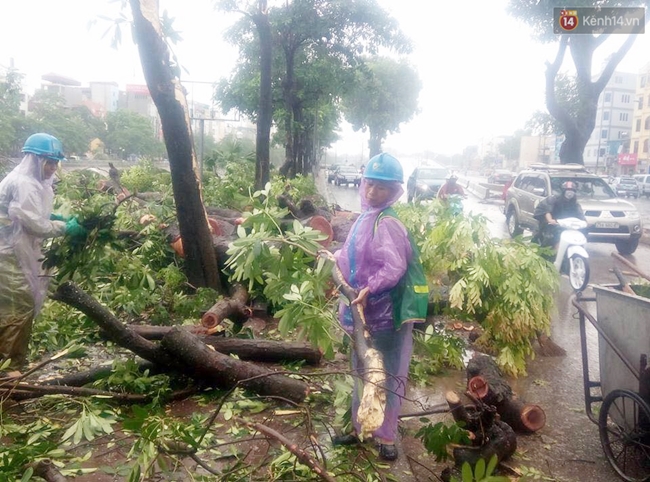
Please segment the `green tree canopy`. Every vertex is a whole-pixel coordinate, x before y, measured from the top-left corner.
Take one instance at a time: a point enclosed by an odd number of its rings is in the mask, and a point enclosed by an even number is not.
[[[555,35],[553,27],[553,9],[568,6],[562,0],[542,0],[533,2],[528,0],[510,0],[508,8],[511,14],[531,26],[534,35],[542,42],[558,41],[558,49],[556,57],[553,62],[547,62],[546,79],[546,103],[549,113],[556,119],[566,138],[560,149],[560,158],[562,163],[584,163],[583,152],[594,128],[599,96],[607,84],[618,65],[634,43],[636,35],[629,35],[617,51],[610,56],[603,70],[594,77],[593,66],[594,52],[609,39],[609,34],[567,34]],[[570,111],[558,98],[558,77],[567,48],[570,52],[576,72],[574,111]],[[611,0],[599,0],[596,4],[589,0],[577,0],[571,3],[570,7],[617,7],[650,6],[650,0],[627,1]]]
[[[15,125],[19,118],[19,108],[21,92],[21,86],[22,76],[13,69],[8,69],[4,72],[0,72],[0,153],[9,155],[16,150],[16,132]]]
[[[106,132],[103,138],[106,148],[112,153],[127,156],[133,155],[140,156],[155,156],[160,155],[163,150],[163,146],[155,137],[151,123],[149,119],[139,114],[121,109],[114,112],[108,113],[106,117]]]
[[[88,150],[90,142],[96,135],[92,127],[88,125],[82,114],[82,110],[68,108],[63,97],[56,93],[40,90],[35,93],[30,102],[30,111],[26,119],[27,132],[22,133],[23,141],[31,134],[35,132],[46,132],[59,138],[62,142],[66,154],[83,154]]]
[[[354,81],[351,88],[343,98],[344,114],[355,130],[370,130],[369,151],[371,157],[381,152],[381,144],[388,134],[398,132],[400,124],[409,120],[418,112],[418,98],[422,85],[416,70],[404,60],[396,60],[385,57],[374,57],[356,69]]]
[[[327,0],[292,0],[279,7],[268,7],[273,43],[272,80],[273,119],[283,136],[286,156],[283,173],[307,173],[315,163],[322,147],[335,139],[333,132],[337,125],[339,116],[338,103],[353,79],[352,72],[363,60],[364,55],[376,53],[382,46],[406,53],[410,48],[410,44],[394,20],[373,0],[350,0],[343,2]],[[244,19],[231,28],[227,38],[239,46],[241,62],[229,81],[222,81],[219,85],[217,96],[226,111],[234,107],[256,119],[259,102],[259,46],[250,21]]]

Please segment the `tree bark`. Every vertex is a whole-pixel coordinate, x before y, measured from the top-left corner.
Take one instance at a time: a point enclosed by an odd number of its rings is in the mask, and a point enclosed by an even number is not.
[[[467,371],[468,379],[468,389],[473,395],[484,403],[495,407],[502,420],[518,432],[531,433],[539,430],[545,426],[546,418],[544,410],[537,405],[523,402],[517,398],[496,364],[490,356],[481,355],[473,357],[468,364]]]
[[[308,386],[302,382],[276,374],[247,362],[243,362],[211,350],[195,336],[180,327],[176,327],[162,339],[160,346],[146,340],[122,323],[107,309],[71,282],[65,282],[58,287],[53,299],[64,302],[78,309],[95,321],[108,335],[112,341],[163,368],[183,373],[201,382],[216,385],[220,388],[231,388],[240,381],[244,387],[263,395],[271,395],[297,402],[301,402],[307,394]]]
[[[198,336],[201,341],[207,345],[211,346],[217,351],[224,354],[235,355],[241,359],[266,363],[274,363],[303,361],[310,365],[319,365],[322,361],[323,355],[321,351],[305,343],[292,343],[269,340],[229,338],[210,336],[204,336],[205,329],[201,327],[178,327]],[[132,326],[133,331],[150,340],[160,340],[176,327],[164,326]]]
[[[252,316],[252,310],[246,304],[248,300],[248,291],[242,284],[235,284],[231,290],[231,297],[221,299],[205,312],[201,319],[201,324],[208,329],[208,333],[220,324],[224,319],[228,318],[235,322],[242,322]]]
[[[259,0],[257,13],[253,15],[253,20],[256,26],[260,43],[260,96],[256,137],[256,157],[255,190],[261,190],[270,180],[270,132],[272,124],[272,40],[271,27],[268,14],[267,0]]]
[[[44,459],[32,465],[34,471],[34,475],[43,478],[47,482],[66,482],[68,479],[60,473],[57,467],[52,463],[50,459]]]
[[[473,468],[480,458],[484,459],[487,463],[495,454],[499,461],[506,460],[515,453],[517,446],[516,436],[512,428],[507,424],[501,421],[496,420],[486,432],[486,443],[479,446],[457,446],[452,449],[455,465],[460,468],[467,461]]]
[[[173,366],[175,361],[171,358],[155,344],[143,338],[121,322],[106,308],[72,282],[63,282],[57,289],[52,298],[65,303],[81,311],[98,324],[110,340],[132,351],[137,355],[156,364],[164,366]]]
[[[238,384],[244,388],[265,396],[273,396],[299,403],[303,401],[308,392],[308,386],[303,382],[277,374],[248,362],[243,362],[210,349],[195,336],[179,328],[175,328],[161,340],[161,347],[172,356],[182,368],[184,372],[193,378],[221,388],[231,389]]]
[[[207,286],[221,292],[221,285],[206,213],[202,202],[201,183],[194,149],[186,98],[177,73],[178,68],[165,42],[160,20],[158,0],[130,0],[133,17],[134,36],[139,50],[143,70],[149,91],[160,116],[164,139],[168,154],[180,233],[182,238],[188,279],[193,286],[200,287]]]

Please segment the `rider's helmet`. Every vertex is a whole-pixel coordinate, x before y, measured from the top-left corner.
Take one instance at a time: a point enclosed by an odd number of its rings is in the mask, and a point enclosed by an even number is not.
[[[577,191],[577,186],[575,182],[571,181],[565,181],[561,186],[562,191],[570,190]]]
[[[370,179],[386,181],[396,181],[402,183],[403,181],[403,170],[401,165],[397,159],[389,154],[385,153],[381,153],[371,158],[363,173],[363,177],[366,179]]]
[[[454,182],[458,180],[458,176],[454,173],[452,173],[448,175],[447,174],[446,178],[449,182],[450,181]]]
[[[26,140],[22,150],[23,153],[32,153],[52,160],[59,161],[65,160],[62,144],[57,138],[49,134],[43,133],[37,133],[32,135]]]

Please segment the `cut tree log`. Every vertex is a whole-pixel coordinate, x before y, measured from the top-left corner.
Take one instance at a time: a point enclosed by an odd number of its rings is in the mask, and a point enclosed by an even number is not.
[[[243,362],[231,357],[215,351],[200,341],[198,337],[184,330],[175,328],[161,340],[161,347],[183,367],[183,372],[198,380],[229,390],[239,383],[242,387],[264,396],[273,396],[286,399],[296,403],[302,402],[308,393],[308,386],[303,382],[278,374],[249,362]]]
[[[486,355],[479,355],[473,357],[468,364],[467,371],[469,392],[484,403],[495,407],[503,422],[511,426],[515,431],[527,433],[536,432],[545,426],[546,418],[544,410],[537,405],[524,402],[518,399],[504,378],[500,370],[492,358]]]
[[[234,322],[243,322],[252,315],[252,310],[246,304],[248,301],[248,291],[242,284],[234,284],[230,291],[230,297],[221,299],[205,312],[201,319],[201,324],[208,329],[208,334],[210,334],[211,330],[217,327],[223,320],[227,318]]]
[[[39,461],[32,464],[33,472],[34,475],[43,479],[47,482],[66,482],[68,479],[63,475],[61,473],[58,468],[54,465],[50,459],[43,459]]]
[[[184,330],[177,328],[164,337],[159,345],[141,337],[122,323],[107,309],[72,282],[65,282],[58,286],[53,298],[66,303],[78,309],[95,321],[105,333],[109,335],[112,341],[159,366],[194,377],[199,382],[212,384],[221,388],[231,388],[240,381],[244,387],[264,395],[270,395],[301,403],[308,391],[308,386],[303,382],[277,374],[248,362],[243,362],[216,352],[201,342],[199,338]],[[175,348],[173,339],[184,345]],[[205,366],[195,366],[194,363],[209,363]]]

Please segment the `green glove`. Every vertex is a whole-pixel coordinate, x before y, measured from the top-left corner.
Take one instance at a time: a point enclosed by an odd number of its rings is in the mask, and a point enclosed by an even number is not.
[[[65,234],[73,238],[78,238],[85,237],[87,233],[86,229],[80,225],[75,217],[71,217],[66,223],[66,227]]]
[[[50,216],[50,220],[53,221],[61,221],[66,222],[70,219],[69,218],[60,214],[54,213],[53,212]]]

